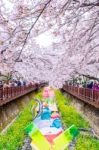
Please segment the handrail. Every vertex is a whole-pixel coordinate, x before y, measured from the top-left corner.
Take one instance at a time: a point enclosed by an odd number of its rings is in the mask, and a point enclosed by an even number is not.
[[[32,90],[36,90],[40,85],[41,84],[34,84],[26,86],[12,87],[0,88],[0,106],[1,106],[11,101],[24,95],[28,93],[34,91]]]
[[[81,100],[83,100],[83,101],[92,105],[96,107],[97,108],[99,108],[99,91],[97,90],[95,90],[87,88],[80,87],[76,87],[72,85],[65,84],[63,87],[64,90],[70,94],[76,97]]]

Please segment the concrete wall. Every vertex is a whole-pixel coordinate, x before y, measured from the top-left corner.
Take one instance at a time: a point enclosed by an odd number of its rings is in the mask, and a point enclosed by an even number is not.
[[[94,107],[88,104],[87,104],[80,100],[75,98],[72,96],[66,93],[64,95],[70,99],[71,101],[71,105],[77,109],[82,115],[86,120],[88,120],[92,128],[93,128],[97,135],[99,135],[99,109],[97,109]]]
[[[34,92],[30,93],[29,94],[22,97],[11,102],[7,104],[2,106],[1,108],[0,106],[0,131],[2,131],[12,120],[16,118],[16,116],[20,113],[18,112],[22,112],[21,111],[29,102],[33,97],[34,96]]]

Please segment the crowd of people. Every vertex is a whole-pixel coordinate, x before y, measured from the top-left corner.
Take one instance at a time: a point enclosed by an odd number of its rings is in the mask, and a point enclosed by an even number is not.
[[[26,86],[34,84],[31,82],[27,82],[23,80],[10,80],[8,81],[0,81],[0,88],[13,87],[15,87]]]
[[[90,80],[90,81],[76,82],[72,83],[74,82],[69,82],[69,85],[74,85],[72,86],[83,88],[87,88],[95,90],[99,90],[99,82],[95,80],[95,81]]]

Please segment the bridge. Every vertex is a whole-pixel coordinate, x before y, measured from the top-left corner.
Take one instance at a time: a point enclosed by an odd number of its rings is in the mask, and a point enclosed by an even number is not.
[[[16,87],[12,87],[0,88],[0,106],[4,105],[4,104],[8,103],[13,100],[15,100],[20,97],[29,93],[35,90],[36,90],[44,84],[34,84],[32,85],[24,86]]]
[[[63,87],[63,90],[69,94],[84,102],[89,104],[97,108],[99,108],[99,91],[98,91],[91,89],[86,88],[76,87],[72,85],[65,84]]]

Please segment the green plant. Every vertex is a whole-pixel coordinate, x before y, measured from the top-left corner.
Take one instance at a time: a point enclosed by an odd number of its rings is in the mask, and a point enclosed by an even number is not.
[[[22,146],[23,144],[23,142],[26,136],[25,131],[26,126],[32,121],[32,116],[31,109],[32,107],[35,103],[35,101],[31,100],[27,107],[26,106],[23,110],[18,116],[16,120],[9,128],[6,133],[7,134],[0,134],[0,150],[16,150],[17,148]],[[39,93],[35,94],[36,99],[37,98],[41,98],[41,90]]]
[[[32,116],[30,110],[31,104],[29,104],[22,112],[17,118],[16,120],[4,135],[0,135],[0,149],[3,150],[3,149],[8,150],[15,150],[17,147],[22,145],[24,138],[25,138],[24,129],[28,123],[32,120]]]
[[[6,133],[7,134],[1,135],[0,133],[0,150],[15,150],[23,145],[23,142],[26,136],[25,133],[25,129],[28,124],[32,121],[31,107],[33,106],[35,102],[32,99],[29,104],[18,116],[16,120],[9,128]],[[56,96],[56,100],[60,114],[61,114],[61,118],[63,123],[66,128],[74,124],[78,127],[82,127],[86,128],[90,127],[89,123],[78,113],[74,107],[70,106],[70,102],[71,100],[67,98],[65,98],[63,94],[58,90],[55,91]],[[84,135],[80,134],[77,139],[77,144],[76,142],[75,150],[98,150],[99,148],[99,141],[98,141],[89,135]],[[41,99],[42,101],[42,91],[41,91],[35,95],[35,98]]]
[[[67,128],[71,126],[73,124],[74,124],[79,128],[89,128],[90,126],[88,122],[81,116],[74,107],[70,105],[70,102],[71,100],[67,98],[58,90],[55,91],[56,96],[56,100],[60,114],[61,114],[61,119],[65,128]],[[90,135],[86,135],[80,134],[77,139],[77,142],[75,146],[75,150],[98,150],[99,148],[99,141],[94,138]]]

